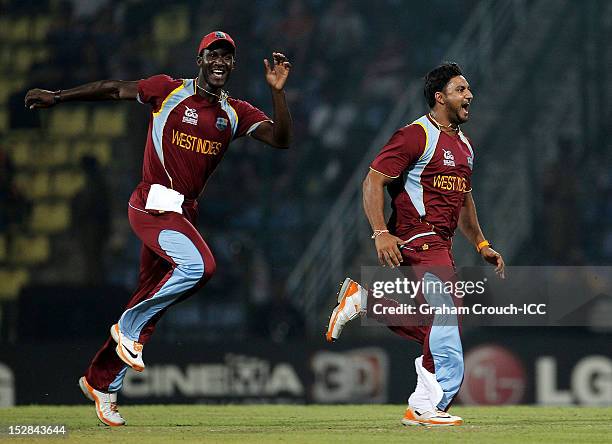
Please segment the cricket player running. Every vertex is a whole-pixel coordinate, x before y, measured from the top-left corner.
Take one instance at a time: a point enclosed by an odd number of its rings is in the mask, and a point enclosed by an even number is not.
[[[288,148],[292,133],[292,124],[283,89],[292,66],[283,54],[273,52],[273,61],[264,60],[265,77],[272,94],[274,121],[249,103],[229,97],[223,88],[235,66],[236,44],[227,33],[217,31],[204,36],[199,46],[196,61],[200,71],[195,79],[174,79],[166,75],[157,75],[138,81],[98,81],[70,89],[57,91],[34,89],[27,93],[24,104],[31,109],[49,107],[68,101],[133,100],[150,105],[152,112],[144,154],[143,177],[129,199],[128,216],[132,228],[143,243],[138,286],[122,315],[110,330],[110,336],[95,356],[79,384],[85,396],[94,402],[98,419],[109,426],[119,426],[126,423],[117,409],[117,395],[129,366],[136,371],[144,371],[143,347],[149,340],[159,319],[170,306],[184,300],[208,281],[215,271],[215,261],[207,245],[196,228],[197,200],[210,176],[218,165],[232,140],[247,135],[274,147]]]
[[[454,265],[451,249],[452,237],[457,226],[486,261],[494,265],[499,276],[504,278],[504,262],[502,256],[494,250],[481,231],[471,191],[471,176],[474,158],[473,146],[458,126],[468,121],[473,94],[459,66],[453,63],[445,63],[426,74],[424,92],[431,112],[396,131],[371,164],[369,172],[363,183],[363,200],[365,213],[371,225],[379,262],[382,266],[396,267],[402,264],[412,266],[446,268],[454,275]],[[459,322],[434,322],[423,325],[399,325],[373,313],[367,290],[347,277],[342,286],[338,298],[338,304],[331,315],[326,337],[329,342],[337,340],[346,322],[365,314],[388,325],[391,330],[407,339],[415,340],[423,346],[423,355],[416,359],[417,387],[409,399],[409,405],[402,420],[402,424],[435,426],[463,424],[462,418],[448,414],[447,411],[463,380],[463,353],[461,344]],[[392,199],[392,214],[387,225],[384,219],[384,190],[386,186]],[[435,299],[453,303],[447,294],[423,294],[429,306]],[[440,280],[445,278],[426,271],[423,275],[424,280]]]

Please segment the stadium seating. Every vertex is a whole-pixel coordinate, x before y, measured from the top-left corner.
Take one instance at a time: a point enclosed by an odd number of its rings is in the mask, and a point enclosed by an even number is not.
[[[36,266],[48,260],[50,253],[50,246],[49,237],[42,235],[19,235],[13,240],[13,244],[11,250],[11,263],[18,265]]]
[[[88,109],[83,106],[72,106],[63,108],[61,107],[54,109],[49,116],[49,123],[48,128],[51,133],[55,135],[70,136],[76,136],[88,132]]]
[[[162,12],[156,15],[153,19],[153,37],[156,44],[164,46],[170,46],[185,41],[190,35],[189,10],[186,5],[175,5],[175,6],[167,8]]]
[[[248,137],[236,141],[208,185],[199,223],[218,259],[218,271],[201,303],[214,310],[215,296],[234,303],[257,293],[268,297],[285,296],[284,283],[349,178],[363,169],[358,166],[374,136],[382,130],[405,85],[421,82],[422,75],[441,58],[470,15],[470,8],[437,0],[407,8],[396,0],[346,2],[344,16],[336,16],[332,6],[337,3],[305,0],[299,16],[288,19],[289,2],[245,2],[229,0],[211,15],[205,2],[117,2],[117,10],[100,2],[101,13],[79,16],[77,2],[40,1],[40,12],[17,7],[0,16],[0,151],[8,153],[14,169],[12,184],[28,207],[19,224],[0,228],[0,267],[12,276],[0,291],[16,291],[30,279],[46,279],[29,272],[35,267],[60,280],[71,272],[63,262],[49,259],[65,245],[78,253],[74,225],[80,215],[71,213],[77,195],[87,189],[82,159],[93,156],[110,185],[113,228],[113,276],[131,286],[138,259],[137,241],[131,236],[125,214],[125,200],[139,179],[148,108],[132,104],[72,103],[32,115],[40,116],[40,125],[13,129],[11,106],[19,105],[20,94],[30,86],[61,88],[103,78],[136,79],[163,72],[176,77],[196,74],[192,55],[203,30],[222,29],[229,31],[238,43],[238,64],[228,88],[232,96],[244,98],[271,113],[270,95],[262,74],[261,59],[277,48],[287,54],[295,65],[286,89],[294,123],[294,148],[281,152],[263,149]],[[484,106],[499,99],[500,94],[485,93],[480,83],[477,115],[481,123],[494,114]],[[254,269],[252,278],[264,288],[253,290],[238,277],[236,269]],[[470,57],[477,57],[482,41],[498,50],[499,43],[483,39],[468,48]],[[491,141],[479,155],[500,157],[498,143]],[[360,208],[353,210],[361,219],[353,223],[371,244]],[[515,134],[523,119],[510,119],[504,131]],[[478,176],[497,179],[495,161]],[[517,69],[489,69],[491,64],[482,62],[482,71],[518,73]],[[534,52],[534,44],[516,46],[517,55]],[[421,38],[434,26],[445,30],[426,41]],[[426,109],[420,90],[414,101],[419,113]],[[583,243],[603,251],[604,242],[596,239]],[[455,18],[452,22],[437,13],[441,6]],[[347,30],[340,40],[329,37],[339,29]],[[33,249],[29,254],[13,248],[18,239],[20,246]],[[502,58],[510,66],[516,65],[518,56]],[[597,219],[606,220],[606,215],[583,209],[579,213],[598,214]],[[480,208],[487,209],[485,196],[479,196]],[[464,68],[474,78],[472,62]],[[527,33],[522,38],[528,42],[535,34]],[[603,121],[609,121],[609,111],[602,114]],[[418,114],[412,111],[401,124]],[[604,226],[592,233],[611,231]],[[291,248],[270,248],[280,243]],[[554,51],[545,51],[548,57],[556,56]],[[502,166],[513,167],[510,159]],[[545,21],[535,15],[540,26]],[[531,5],[543,2],[517,2]]]
[[[104,107],[98,108],[93,112],[91,127],[92,133],[95,136],[119,136],[124,134],[126,129],[126,116],[125,109],[109,108]]]
[[[0,234],[0,262],[5,262],[7,258],[8,254],[7,253],[7,242],[6,235],[4,234]]]
[[[8,113],[6,109],[2,109],[1,111],[0,109],[0,132],[5,132],[8,128]]]
[[[53,79],[62,70],[60,65],[47,64],[48,59],[56,57],[56,46],[63,42],[47,38],[58,25],[58,14],[64,14],[60,2],[41,2],[41,11],[49,12],[35,15],[18,8],[0,16],[0,131],[4,134],[0,150],[8,155],[12,168],[9,188],[14,195],[11,205],[19,204],[21,208],[11,208],[17,215],[3,224],[0,233],[0,299],[14,299],[35,274],[29,270],[55,267],[61,271],[61,264],[50,260],[57,244],[70,237],[73,221],[71,206],[74,198],[84,187],[86,179],[80,163],[84,156],[92,156],[103,166],[108,166],[111,160],[114,141],[125,136],[128,128],[126,110],[120,106],[92,108],[86,105],[70,105],[39,113],[43,127],[11,127],[10,107],[15,97],[17,106],[26,85],[47,86],[38,80],[29,79],[29,75],[44,72],[43,78]],[[184,39],[189,31],[189,19],[186,8],[176,7],[165,18],[165,31],[156,37],[163,39],[177,32],[174,38]],[[174,28],[170,25],[174,19],[180,25]]]
[[[78,191],[80,191],[85,184],[85,178],[82,172],[77,170],[62,170],[64,171],[59,171],[54,174],[51,180],[51,186],[50,188],[53,196],[68,199],[70,199],[76,195]]]
[[[118,104],[70,104],[39,113],[41,127],[10,128],[9,102],[30,86],[60,88],[101,78],[137,78],[161,72],[173,75],[189,75],[195,69],[186,49],[197,46],[202,29],[226,29],[238,41],[240,67],[233,75],[230,91],[236,97],[243,97],[271,113],[269,93],[262,75],[261,59],[272,50],[283,50],[296,65],[287,92],[295,124],[296,149],[282,154],[254,148],[248,137],[234,144],[224,163],[234,165],[255,180],[234,194],[251,196],[236,202],[220,189],[236,188],[236,169],[222,166],[209,186],[206,205],[202,209],[205,230],[215,230],[211,246],[218,251],[239,251],[247,267],[252,255],[265,269],[275,269],[275,281],[283,282],[300,253],[301,247],[270,253],[266,245],[283,238],[298,246],[305,245],[321,218],[310,214],[313,207],[323,212],[331,203],[339,186],[361,157],[365,136],[381,124],[389,105],[380,100],[372,104],[360,90],[363,72],[351,62],[368,53],[375,42],[364,39],[365,31],[382,36],[386,26],[376,12],[368,17],[364,4],[348,5],[347,18],[333,16],[333,2],[308,2],[303,16],[284,21],[282,11],[268,16],[257,5],[231,0],[212,16],[198,1],[169,5],[157,0],[152,4],[165,4],[163,9],[140,2],[123,2],[121,15],[109,10],[90,16],[79,16],[68,2],[42,1],[36,13],[17,6],[0,18],[0,130],[6,134],[0,148],[9,154],[14,170],[13,185],[29,209],[11,233],[0,259],[1,270],[14,270],[6,293],[15,292],[31,278],[40,280],[41,273],[27,273],[34,266],[59,280],[70,273],[61,261],[49,261],[66,243],[75,249],[74,222],[80,220],[78,214],[72,214],[72,206],[87,180],[80,161],[86,156],[95,158],[105,177],[113,178],[113,218],[127,231],[124,214],[118,215],[119,197],[125,199],[138,179],[141,150],[124,147],[142,146],[146,122],[144,111],[140,131],[133,131],[131,116],[141,110]],[[224,299],[242,301],[249,288],[233,278],[232,255],[221,253],[218,282],[233,282],[223,288]],[[329,23],[347,27],[353,47],[349,53],[340,41],[326,52],[329,41],[321,37]],[[125,269],[136,269],[137,249],[113,247],[127,252],[120,262]],[[328,109],[330,118],[321,120],[315,131],[310,118]],[[228,28],[222,18],[233,11],[239,20]],[[383,9],[394,7],[399,23],[404,10],[391,0]],[[129,242],[123,232],[113,242]],[[304,63],[312,55],[320,64]],[[270,193],[279,192],[280,199],[268,199]],[[251,239],[253,232],[272,233]],[[229,248],[226,239],[238,239]],[[207,291],[222,294],[212,287]],[[400,72],[385,73],[397,77]]]
[[[69,228],[71,220],[70,209],[67,202],[52,203],[49,201],[35,204],[33,208],[30,227],[33,232],[42,233],[56,233]]]
[[[73,144],[70,156],[70,163],[76,165],[85,155],[95,157],[101,166],[108,166],[112,155],[112,147],[109,141],[102,139],[103,140],[82,141],[76,142]]]
[[[12,300],[17,298],[22,288],[27,284],[29,277],[27,268],[23,267],[10,268],[0,267],[0,282],[3,282],[0,286],[0,301],[5,300]]]

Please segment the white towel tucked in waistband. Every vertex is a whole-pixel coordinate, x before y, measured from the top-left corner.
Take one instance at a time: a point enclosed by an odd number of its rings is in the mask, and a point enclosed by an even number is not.
[[[176,191],[159,184],[153,184],[150,189],[148,195],[145,207],[147,210],[170,211],[182,214],[182,205],[185,197],[180,193]]]

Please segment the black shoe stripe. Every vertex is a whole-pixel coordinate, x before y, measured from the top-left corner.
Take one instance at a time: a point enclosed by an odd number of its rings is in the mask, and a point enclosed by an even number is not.
[[[138,355],[133,353],[124,345],[121,346],[128,352],[128,354],[134,359],[135,359],[139,356]]]

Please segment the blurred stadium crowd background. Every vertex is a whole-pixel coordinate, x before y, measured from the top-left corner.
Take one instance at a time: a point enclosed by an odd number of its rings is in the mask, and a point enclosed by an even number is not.
[[[549,68],[517,58],[510,65],[522,79],[516,85],[500,60],[480,60],[479,68],[447,52],[473,14],[483,10],[478,0],[460,2],[383,0],[377,2],[340,0],[166,1],[75,0],[3,1],[0,22],[1,56],[0,105],[0,299],[5,315],[0,322],[3,340],[19,339],[20,298],[34,298],[36,307],[87,313],[95,299],[112,291],[125,299],[136,282],[140,241],[131,233],[126,216],[127,200],[139,178],[149,110],[134,103],[65,104],[49,111],[33,112],[23,109],[23,97],[29,88],[63,89],[100,79],[137,79],[163,72],[176,77],[196,76],[195,49],[202,35],[217,28],[229,32],[237,43],[237,67],[228,86],[230,95],[250,101],[270,113],[269,93],[263,77],[262,59],[276,50],[286,53],[294,66],[286,89],[295,127],[293,147],[280,152],[246,139],[234,143],[208,185],[200,205],[199,228],[218,261],[217,274],[200,293],[167,313],[160,335],[213,339],[255,335],[279,341],[321,332],[308,329],[298,294],[292,294],[286,282],[366,153],[369,145],[389,119],[397,100],[411,84],[420,88],[422,76],[447,56],[459,62],[474,86],[476,99],[466,133],[475,133],[477,155],[474,193],[483,226],[501,252],[511,251],[507,263],[525,265],[607,265],[612,259],[612,183],[610,155],[611,67],[612,3],[592,0],[581,11],[572,2],[558,1],[559,18],[544,31],[524,26],[534,20],[529,11],[546,1],[511,1],[515,24],[506,34],[527,46],[530,39],[543,42],[535,58]],[[369,242],[343,266],[345,271],[376,260]],[[344,224],[357,226],[368,236],[363,214],[356,207],[344,216]],[[569,26],[582,36],[555,46]],[[419,92],[418,114],[400,116],[405,124],[422,114],[426,106]],[[511,180],[500,174],[495,188],[492,177],[505,168],[516,171]],[[72,289],[69,308],[57,303],[68,287]],[[322,298],[321,313],[330,307],[333,288]],[[477,133],[481,121],[489,121],[490,132]],[[490,41],[489,54],[498,54],[497,42]],[[495,226],[509,226],[502,238]],[[515,199],[503,204],[509,190]],[[503,91],[505,84],[514,85],[513,91]]]

